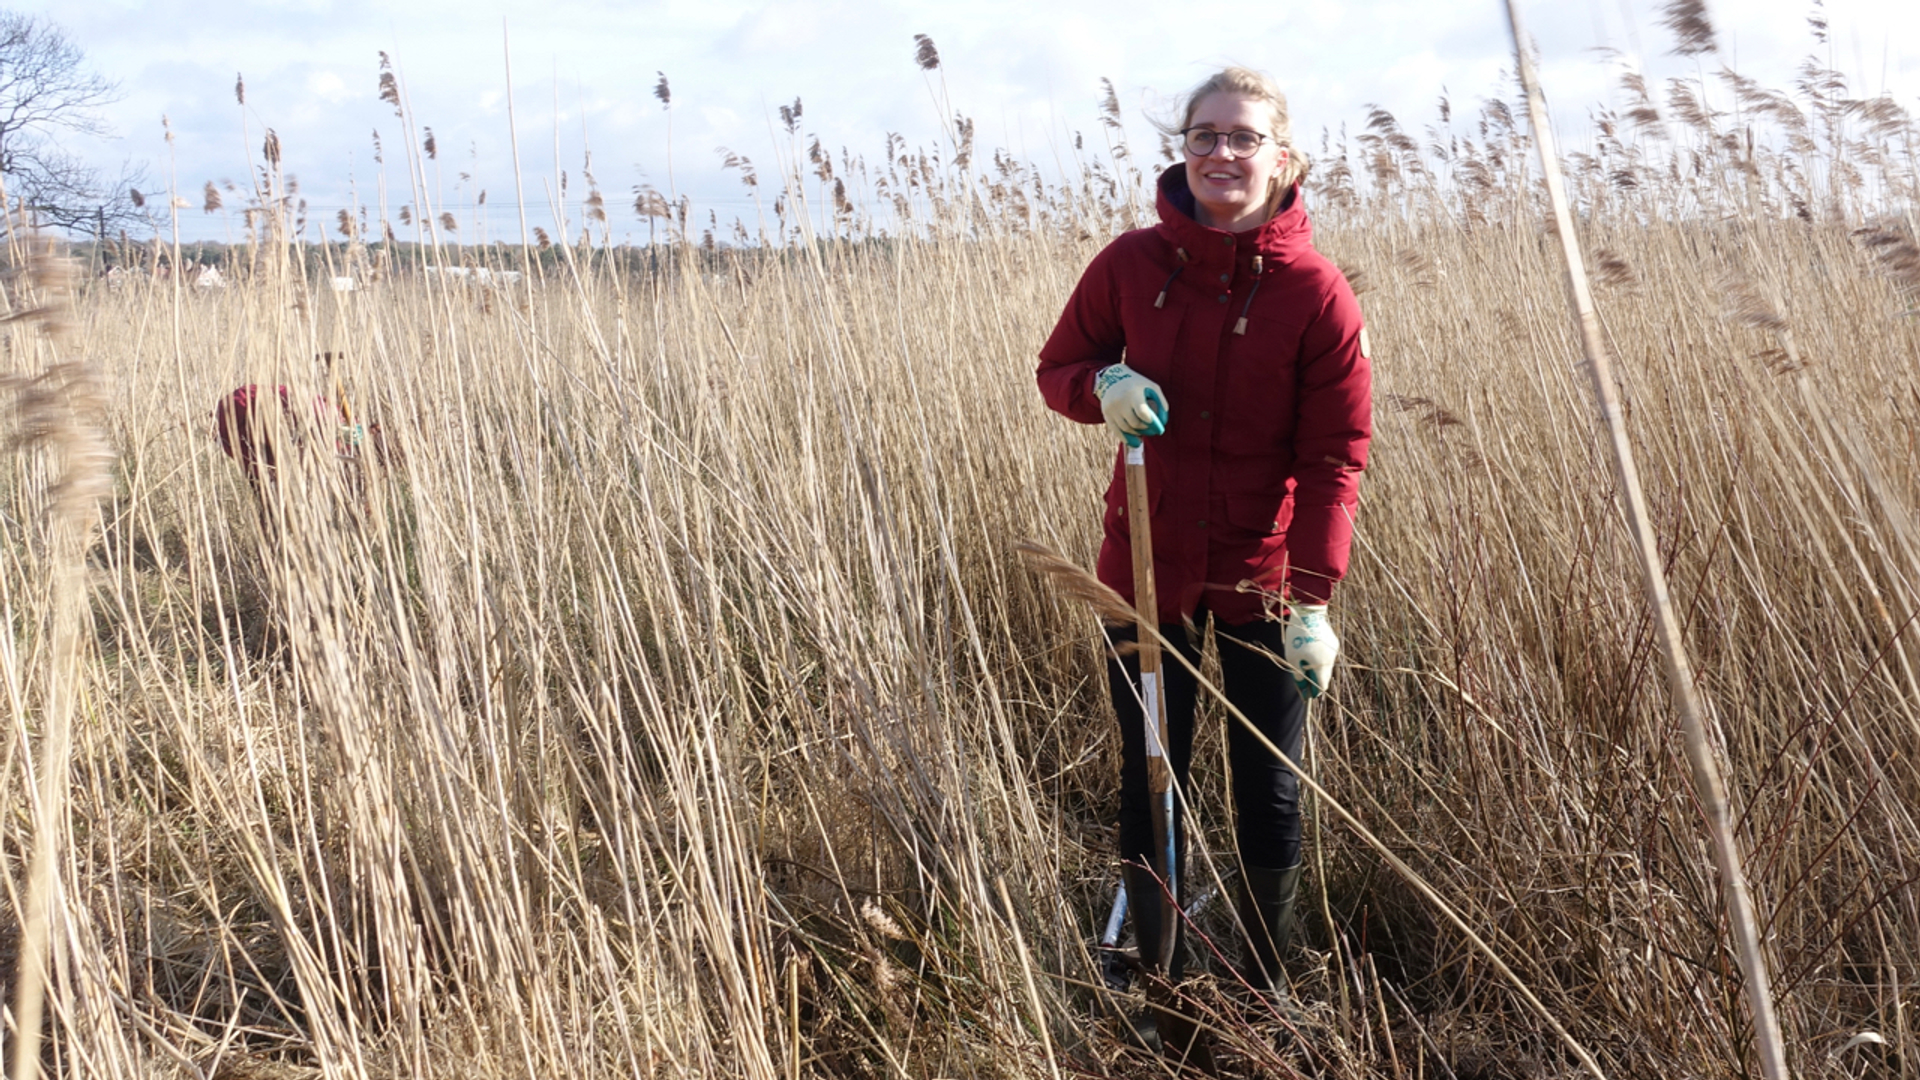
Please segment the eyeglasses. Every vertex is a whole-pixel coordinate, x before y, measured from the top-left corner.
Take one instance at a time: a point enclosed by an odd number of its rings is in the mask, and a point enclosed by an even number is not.
[[[1212,154],[1220,140],[1224,138],[1231,153],[1238,158],[1250,157],[1257,152],[1269,137],[1262,133],[1246,129],[1238,129],[1225,133],[1202,127],[1191,127],[1179,133],[1183,136],[1185,151],[1197,157],[1206,157]]]

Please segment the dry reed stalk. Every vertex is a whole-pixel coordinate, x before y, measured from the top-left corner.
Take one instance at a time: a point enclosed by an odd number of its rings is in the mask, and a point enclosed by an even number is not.
[[[1200,690],[1209,696],[1278,760],[1294,774],[1303,788],[1313,795],[1317,805],[1324,804],[1462,933],[1548,1026],[1588,1072],[1598,1080],[1607,1080],[1597,1061],[1491,946],[1483,940],[1432,884],[1379,838],[1337,799],[1262,733],[1156,626],[1141,623],[1141,631],[1158,639],[1163,651],[1189,670]],[[1099,605],[1107,602],[1103,592],[1118,600],[1117,595],[1084,570],[1033,540],[1018,543],[1034,571],[1044,574],[1066,594]]]
[[[1668,686],[1680,719],[1695,792],[1705,813],[1716,868],[1743,978],[1763,1075],[1769,1080],[1786,1080],[1788,1074],[1780,1028],[1775,1015],[1769,974],[1740,852],[1732,830],[1725,780],[1714,754],[1679,620],[1671,601],[1653,527],[1617,397],[1612,366],[1590,292],[1576,224],[1568,205],[1545,103],[1533,65],[1516,0],[1507,0],[1507,12],[1520,76],[1564,260],[1569,304],[1580,337],[1597,409],[1609,437],[1619,496],[1638,558],[1643,589],[1666,665]],[[1671,17],[1691,51],[1711,50],[1711,33],[1698,0],[1676,0]]]
[[[40,1055],[45,998],[59,985],[67,988],[57,1011],[63,1017],[74,1016],[73,977],[87,965],[69,956],[66,977],[56,978],[54,929],[68,922],[61,869],[69,826],[69,795],[73,724],[82,681],[83,631],[86,618],[85,559],[98,523],[97,503],[109,486],[108,470],[112,457],[102,431],[103,393],[93,369],[59,356],[71,339],[76,268],[45,236],[29,236],[23,245],[32,306],[8,318],[35,326],[46,339],[55,361],[37,378],[0,381],[16,395],[16,448],[46,450],[53,466],[45,494],[49,614],[47,668],[31,809],[32,843],[21,900],[17,978],[12,1010],[14,1030],[10,1074],[15,1080],[31,1080],[41,1074]],[[23,711],[15,716],[17,744],[30,745],[29,716]]]

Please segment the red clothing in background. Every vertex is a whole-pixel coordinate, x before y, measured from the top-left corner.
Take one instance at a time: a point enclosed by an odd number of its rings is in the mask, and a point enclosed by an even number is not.
[[[322,397],[314,397],[312,419],[303,421],[294,410],[289,388],[285,386],[246,385],[238,388],[220,399],[215,411],[215,431],[224,452],[238,463],[249,481],[257,487],[263,481],[274,482],[279,459],[275,444],[276,430],[266,411],[277,406],[281,414],[276,433],[296,448],[308,432],[332,436],[346,419],[345,413]]]

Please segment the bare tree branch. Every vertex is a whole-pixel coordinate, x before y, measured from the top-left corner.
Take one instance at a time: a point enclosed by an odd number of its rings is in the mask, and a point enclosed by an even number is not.
[[[111,133],[101,109],[119,99],[119,85],[86,67],[85,55],[56,25],[32,15],[0,9],[0,169],[10,196],[21,199],[44,224],[88,233],[130,225],[141,220],[128,192],[141,178],[128,168],[112,180],[55,144],[54,134],[100,137]]]

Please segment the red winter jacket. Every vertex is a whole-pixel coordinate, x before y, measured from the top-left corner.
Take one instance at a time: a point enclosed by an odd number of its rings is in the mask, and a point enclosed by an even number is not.
[[[239,464],[248,481],[256,487],[276,480],[280,455],[274,441],[272,423],[265,414],[276,398],[281,415],[279,432],[297,447],[303,434],[303,421],[295,409],[289,388],[283,385],[271,387],[250,384],[237,388],[219,400],[215,412],[215,433],[224,452]],[[313,430],[323,433],[348,421],[344,410],[331,405],[325,397],[317,396],[313,402]]]
[[[1120,360],[1161,386],[1169,412],[1166,434],[1145,439],[1156,579],[1163,623],[1190,617],[1202,602],[1224,623],[1257,620],[1283,592],[1301,601],[1324,602],[1346,570],[1359,482],[1371,436],[1371,376],[1361,312],[1344,275],[1311,245],[1311,227],[1297,187],[1273,220],[1237,235],[1198,224],[1183,168],[1175,165],[1159,177],[1159,226],[1120,235],[1089,264],[1040,356],[1037,382],[1049,407],[1083,424],[1104,421],[1093,383],[1095,372]],[[1132,567],[1122,458],[1117,452],[1106,507],[1098,578],[1132,600]]]

